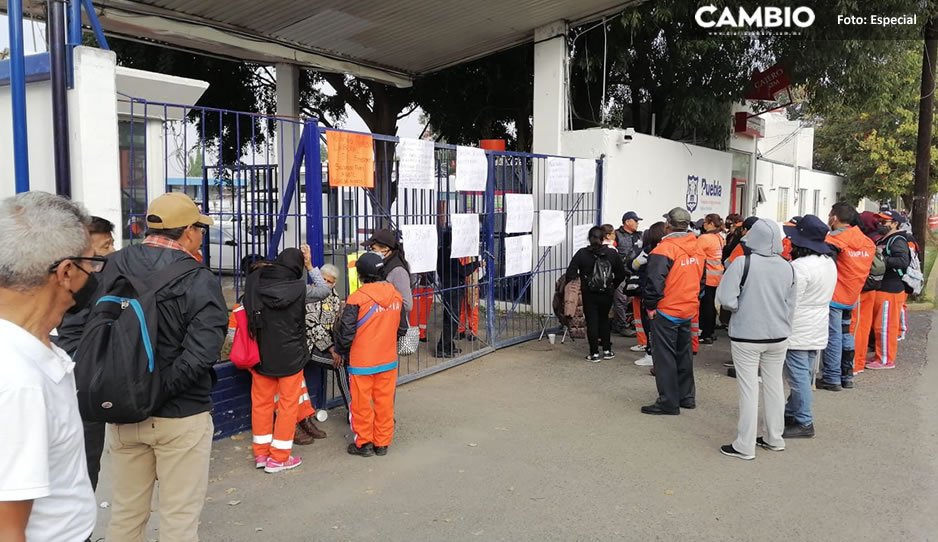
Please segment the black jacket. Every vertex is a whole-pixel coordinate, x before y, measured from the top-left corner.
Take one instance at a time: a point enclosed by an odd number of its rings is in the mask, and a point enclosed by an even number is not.
[[[590,247],[584,247],[579,249],[572,258],[566,273],[566,277],[568,281],[581,277],[581,289],[584,293],[589,292],[587,285],[590,277],[593,273],[593,268],[598,256],[608,259],[612,266],[613,274],[613,284],[610,293],[625,279],[626,271],[617,250],[604,246],[597,251]]]
[[[254,369],[261,375],[277,378],[294,375],[301,371],[310,358],[306,337],[306,281],[302,279],[290,280],[278,280],[269,278],[272,267],[265,267],[249,275],[245,288],[245,311],[257,311],[257,334],[256,339],[260,355],[260,362]],[[260,301],[260,307],[253,306],[253,298]]]
[[[437,269],[438,276],[441,288],[448,288],[465,285],[465,280],[469,276],[479,267],[480,263],[478,260],[466,264],[462,264],[459,258],[451,258],[452,240],[452,233],[450,228],[446,228],[440,231],[440,245],[438,250]]]
[[[181,418],[209,411],[212,407],[211,393],[216,377],[213,367],[218,359],[227,331],[228,316],[226,304],[218,280],[207,267],[186,275],[162,289],[157,300],[159,314],[158,333],[155,354],[165,401],[153,413],[154,417]],[[91,304],[104,294],[104,288],[119,274],[140,277],[145,277],[189,256],[184,251],[141,245],[133,245],[108,256],[108,263],[98,278],[99,288]],[[84,311],[79,314],[67,317],[58,330],[59,336],[56,343],[70,354],[76,348],[89,311]]]
[[[632,250],[634,246],[641,243],[642,237],[642,232],[638,231],[631,233],[625,231],[623,227],[621,226],[614,231],[616,239],[616,249],[625,264],[629,263],[626,261],[630,256],[634,257],[638,253]]]
[[[911,261],[911,253],[909,243],[905,233],[897,231],[877,241],[877,247],[883,247],[883,254],[886,270],[878,290],[889,293],[901,293],[905,291],[905,286],[902,278]]]

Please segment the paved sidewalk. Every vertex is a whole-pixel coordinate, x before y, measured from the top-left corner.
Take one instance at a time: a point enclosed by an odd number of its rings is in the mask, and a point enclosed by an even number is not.
[[[733,440],[737,413],[735,381],[725,376],[721,363],[728,357],[729,343],[724,334],[714,346],[704,346],[696,361],[698,408],[673,418],[640,415],[639,407],[655,399],[654,380],[627,349],[635,339],[614,338],[619,357],[596,365],[583,361],[585,341],[551,346],[545,341],[522,344],[398,389],[396,438],[387,457],[359,458],[346,455],[344,409],[336,409],[324,425],[330,438],[295,450],[306,462],[296,470],[271,476],[252,468],[249,433],[215,443],[210,487],[200,530],[202,541],[301,540],[780,540],[938,540],[938,328],[931,325],[936,313],[910,313],[910,337],[901,343],[898,369],[859,374],[855,390],[815,392],[816,439],[790,441],[782,454],[758,450],[755,462],[723,457],[717,447]],[[109,500],[108,473],[104,472],[98,500]],[[103,508],[99,518],[102,533],[109,511]],[[158,539],[153,519],[148,539]]]

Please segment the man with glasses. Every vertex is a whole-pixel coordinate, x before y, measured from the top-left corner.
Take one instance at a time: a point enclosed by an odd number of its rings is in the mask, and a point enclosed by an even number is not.
[[[95,273],[104,269],[105,259],[95,256],[87,228],[91,220],[81,206],[63,198],[42,192],[28,192],[0,201],[0,317],[0,342],[4,349],[4,359],[0,366],[0,411],[4,414],[3,431],[5,446],[0,449],[0,540],[85,540],[93,530],[97,511],[85,464],[81,422],[75,390],[74,364],[66,352],[50,342],[50,332],[60,323],[65,312],[77,312],[89,305],[96,289]]]
[[[213,432],[211,390],[214,383],[213,365],[218,358],[227,330],[227,307],[218,281],[206,267],[176,278],[156,294],[159,316],[155,354],[164,400],[147,420],[132,424],[109,424],[108,443],[114,476],[111,519],[106,539],[133,542],[142,541],[149,516],[154,483],[158,477],[160,484],[160,537],[167,541],[197,541],[198,525],[207,487],[210,455]],[[180,193],[167,193],[152,200],[146,215],[148,231],[143,243],[127,247],[111,255],[101,276],[102,292],[120,275],[135,278],[141,281],[186,258],[198,259],[205,231],[214,221],[203,214],[189,197]]]

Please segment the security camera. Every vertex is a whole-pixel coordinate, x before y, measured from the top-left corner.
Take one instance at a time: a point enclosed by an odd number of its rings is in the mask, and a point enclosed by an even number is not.
[[[621,138],[617,141],[617,145],[621,146],[632,142],[635,132],[634,128],[628,128],[623,131]]]

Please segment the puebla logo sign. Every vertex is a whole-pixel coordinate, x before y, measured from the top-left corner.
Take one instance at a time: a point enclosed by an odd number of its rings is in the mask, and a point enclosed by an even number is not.
[[[688,175],[687,180],[685,204],[686,209],[690,212],[696,211],[700,205],[702,197],[706,198],[704,201],[704,209],[717,205],[722,197],[722,184],[718,181],[709,181],[705,178],[702,178],[695,175]]]

